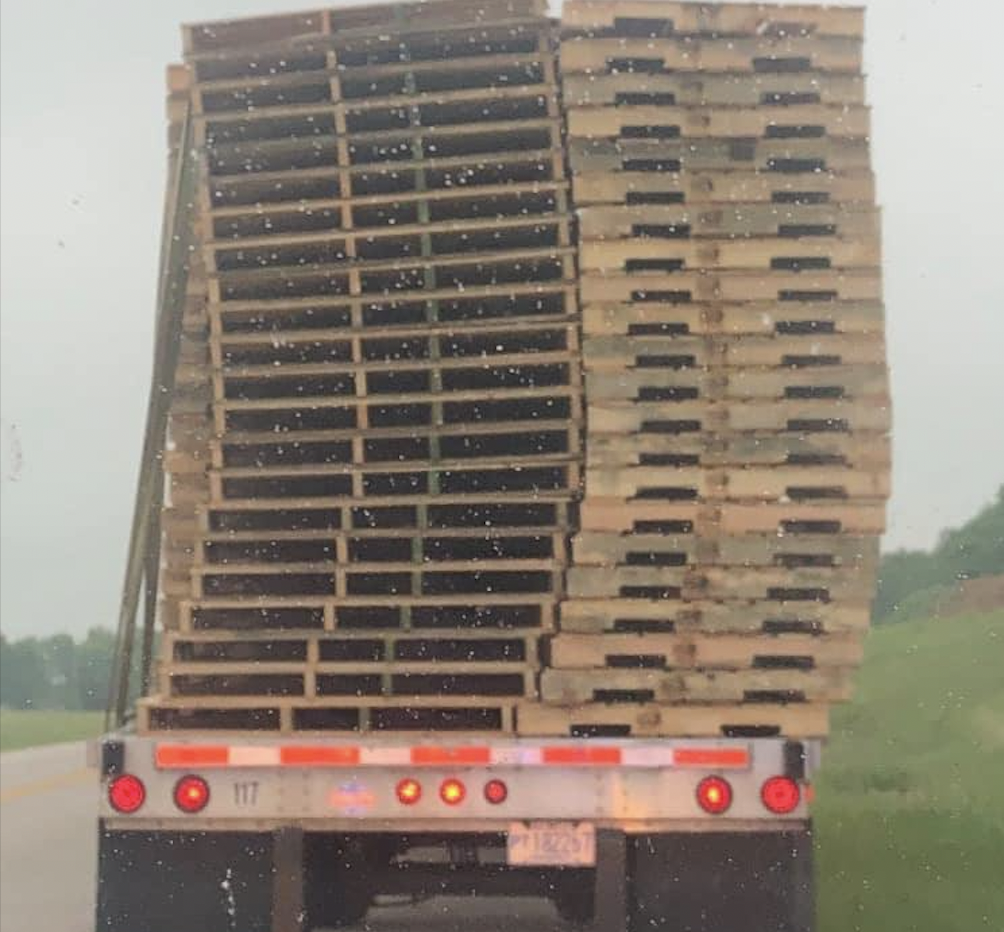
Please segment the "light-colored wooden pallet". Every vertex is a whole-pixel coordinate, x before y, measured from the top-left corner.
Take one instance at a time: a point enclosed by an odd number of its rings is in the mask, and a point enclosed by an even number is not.
[[[701,705],[712,703],[775,702],[779,703],[830,702],[845,701],[851,697],[853,670],[838,669],[800,670],[689,671],[638,669],[573,670],[548,668],[541,675],[541,701],[549,705],[579,707],[595,702],[608,703],[615,707],[621,702],[629,704],[652,702],[660,704]]]
[[[770,177],[777,176],[779,185],[790,182],[792,178],[805,179],[804,190],[815,190],[807,181],[820,172],[866,172],[870,166],[870,146],[866,139],[837,137],[820,139],[728,139],[702,138],[690,140],[602,139],[570,139],[567,147],[570,167],[574,175],[605,172],[610,173],[669,175],[680,172],[697,173],[732,171],[759,171]]]
[[[661,463],[665,465],[690,463],[704,467],[788,465],[802,463],[835,463],[863,469],[890,468],[891,446],[888,436],[880,430],[849,433],[806,433],[799,431],[728,433],[640,433],[628,435],[589,433],[585,460],[588,466],[637,466]]]
[[[286,734],[340,734],[374,730],[384,734],[447,731],[457,738],[490,732],[510,733],[515,730],[515,704],[512,699],[494,696],[421,697],[420,703],[409,697],[325,697],[321,698],[257,696],[241,697],[214,697],[203,700],[156,695],[137,702],[137,728],[140,733],[183,732],[245,735],[253,733]]]
[[[778,466],[713,470],[691,467],[639,466],[635,467],[591,468],[586,471],[586,495],[592,498],[634,500],[688,500],[727,499],[731,501],[752,501],[779,502],[816,499],[883,500],[889,495],[888,476],[884,469],[872,472],[840,466]]]
[[[866,301],[881,301],[881,277],[877,270],[851,270],[794,271],[731,271],[625,274],[584,273],[580,279],[582,303],[643,301],[667,303],[686,303],[693,301],[791,300],[796,301],[816,300],[821,301],[843,300]]]
[[[869,204],[874,201],[874,179],[867,167],[842,171],[822,170],[799,173],[757,172],[734,166],[729,170],[717,171],[697,170],[650,172],[624,170],[616,163],[612,170],[582,170],[574,177],[574,196],[580,212],[592,205],[664,206],[685,203],[691,205],[714,203],[719,204],[772,202],[792,208],[822,205]]]
[[[811,338],[829,334],[870,333],[881,339],[886,312],[880,301],[777,301],[763,300],[741,302],[695,302],[684,304],[648,303],[640,301],[589,304],[582,312],[582,330],[586,338],[615,335],[673,335],[682,336],[702,334],[770,335]]]
[[[831,36],[810,37],[800,36],[765,36],[754,37],[707,37],[696,43],[683,38],[570,37],[562,41],[560,55],[561,70],[565,74],[639,70],[652,71],[714,72],[729,71],[754,73],[799,70],[829,71],[857,74],[862,70],[862,42],[859,37]]]
[[[753,80],[738,80],[735,74],[672,72],[649,73],[628,71],[609,74],[598,73],[566,75],[562,85],[564,105],[569,109],[607,106],[734,107],[773,107],[781,119],[791,108],[817,105],[858,107],[866,105],[864,79],[861,75],[820,72],[798,72],[786,74],[760,74]]]
[[[676,33],[695,35],[795,35],[862,37],[864,25],[863,8],[830,6],[730,3],[697,3],[674,0],[566,0],[562,10],[562,28],[572,34],[606,32],[631,35],[645,34],[655,36]]]
[[[688,139],[709,137],[728,138],[796,138],[803,136],[864,138],[870,135],[870,114],[868,108],[859,106],[810,104],[785,107],[720,108],[701,106],[681,106],[638,103],[624,106],[583,106],[571,108],[568,113],[568,132],[570,137],[591,140],[604,138]]]
[[[640,275],[699,269],[748,269],[794,272],[821,269],[857,269],[878,268],[880,261],[880,240],[865,235],[795,239],[785,237],[700,239],[641,237],[619,240],[602,239],[582,242],[579,251],[580,268],[585,272],[606,274],[629,273]]]
[[[434,632],[446,626],[441,619],[419,620],[417,616],[439,613],[452,617],[467,611],[471,619],[447,622],[450,629],[461,628],[473,634],[480,630],[497,632],[546,631],[554,627],[557,601],[549,594],[535,595],[502,593],[447,596],[348,597],[337,599],[332,595],[299,596],[219,597],[197,601],[191,598],[191,582],[186,579],[188,589],[179,603],[179,629],[185,632],[203,632],[215,634],[231,631],[242,633],[258,630],[270,632],[290,627],[328,632],[354,630],[368,633],[394,629]]]
[[[675,706],[652,703],[622,704],[587,703],[573,708],[525,702],[518,705],[516,712],[518,734],[529,736],[598,737],[700,737],[704,736],[753,737],[783,735],[794,738],[824,737],[828,732],[829,720],[827,704],[797,704],[781,705],[767,704]]]
[[[237,50],[280,48],[287,51],[290,43],[305,43],[312,39],[384,36],[388,31],[401,33],[429,31],[445,32],[451,29],[468,29],[477,25],[496,25],[520,17],[541,18],[547,9],[543,0],[489,0],[474,6],[462,0],[435,0],[431,2],[396,4],[377,4],[336,9],[326,8],[301,13],[283,14],[191,24],[183,27],[184,49],[188,58],[234,55]]]
[[[569,597],[575,599],[623,597],[627,598],[736,600],[815,601],[860,603],[869,599],[874,591],[874,574],[862,572],[859,568],[775,567],[729,567],[711,566],[689,567],[633,566],[599,567],[574,565],[568,569],[566,583]]]
[[[704,505],[692,502],[628,501],[621,499],[598,499],[587,495],[580,508],[582,530],[615,533],[639,532],[652,525],[685,525],[699,533],[717,533],[738,535],[793,532],[800,529],[804,533],[843,533],[859,535],[880,534],[885,530],[885,511],[882,502],[869,501],[864,503],[776,502],[725,503]]]
[[[670,404],[665,402],[601,403],[589,406],[589,431],[594,434],[672,434],[706,432],[719,433],[776,431],[786,433],[816,434],[887,431],[890,426],[890,406],[867,402],[821,399],[732,402],[684,401]]]
[[[866,571],[874,569],[878,561],[878,540],[871,536],[833,535],[750,535],[738,537],[704,537],[692,534],[620,534],[584,531],[573,537],[572,550],[576,564],[603,566],[658,564],[672,565],[670,558],[675,557],[684,565],[762,566],[797,565],[802,562],[818,560],[822,566],[859,567]]]
[[[724,602],[698,600],[686,602],[658,599],[632,599],[618,597],[606,599],[565,599],[561,605],[560,631],[564,634],[575,633],[594,635],[606,632],[653,634],[679,632],[704,636],[723,634],[776,635],[864,632],[870,624],[870,600],[858,604],[807,602],[748,601]]]
[[[668,633],[576,634],[560,633],[550,641],[551,666],[558,669],[593,670],[597,688],[604,688],[603,671],[635,669],[680,670],[687,669],[740,671],[786,667],[799,669],[844,668],[859,665],[863,656],[862,640],[855,634],[818,636],[797,634],[778,636],[708,635],[688,633]]]
[[[627,205],[582,207],[578,210],[579,230],[584,246],[591,241],[601,242],[606,247],[618,248],[623,244],[609,241],[620,238],[663,243],[671,247],[685,245],[693,237],[758,237],[754,242],[774,244],[792,249],[820,242],[827,243],[835,237],[853,237],[868,241],[879,234],[878,211],[870,204],[780,204],[754,202],[720,205]]]
[[[677,395],[685,399],[688,395],[725,400],[783,399],[798,394],[854,400],[873,398],[887,403],[889,395],[888,374],[884,366],[875,363],[801,368],[779,366],[775,368],[717,368],[711,372],[705,368],[683,369],[592,369],[586,373],[586,394],[592,402],[644,400],[662,396],[671,401]]]

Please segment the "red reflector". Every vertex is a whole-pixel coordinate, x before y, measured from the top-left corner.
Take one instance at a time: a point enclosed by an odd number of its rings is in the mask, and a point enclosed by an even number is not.
[[[471,746],[467,747],[430,747],[416,746],[411,749],[411,762],[416,765],[488,765],[491,761],[491,753],[488,747]]]
[[[797,783],[788,777],[778,776],[769,779],[764,783],[761,792],[761,798],[766,808],[776,814],[786,814],[792,812],[799,804],[801,797],[801,792]]]
[[[484,786],[484,795],[486,800],[493,805],[497,805],[503,803],[507,799],[508,793],[507,785],[502,780],[491,780]]]
[[[117,811],[124,814],[130,814],[135,812],[144,804],[146,792],[144,784],[139,778],[130,774],[124,774],[113,779],[108,788],[108,797],[110,805]]]
[[[466,795],[466,790],[464,784],[460,781],[456,779],[447,779],[441,784],[440,791],[440,796],[443,802],[449,805],[459,805],[464,799]]]
[[[697,790],[697,800],[702,809],[710,814],[716,815],[721,814],[728,810],[732,801],[732,790],[730,785],[724,778],[712,776],[704,779],[699,783]]]
[[[743,748],[691,748],[683,747],[674,749],[673,758],[675,766],[693,766],[711,768],[744,768],[749,766],[749,752]]]
[[[229,746],[195,745],[158,745],[155,752],[155,764],[159,769],[177,768],[214,767],[227,766],[229,759]]]
[[[210,795],[209,786],[205,780],[198,776],[191,775],[180,778],[174,787],[174,800],[177,807],[185,813],[194,814],[204,809],[208,803]]]
[[[410,778],[405,778],[398,783],[396,789],[396,794],[400,802],[405,805],[412,805],[416,803],[420,800],[422,793],[422,789],[419,782]]]
[[[611,765],[615,766],[621,763],[621,748],[612,747],[552,746],[543,748],[542,753],[543,764],[556,765]]]
[[[324,767],[331,766],[353,766],[358,764],[360,760],[360,751],[358,747],[346,747],[304,746],[291,745],[280,748],[280,764],[305,767],[310,766]]]

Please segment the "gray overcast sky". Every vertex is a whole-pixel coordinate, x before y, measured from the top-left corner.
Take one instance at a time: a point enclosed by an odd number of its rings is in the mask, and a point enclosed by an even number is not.
[[[310,0],[157,0],[85,0],[53,6],[32,0],[2,0],[0,7],[0,181],[2,185],[0,338],[2,406],[2,629],[7,634],[47,633],[115,622],[145,409],[164,170],[164,65],[180,56],[179,22],[302,9]],[[895,410],[895,472],[887,548],[930,545],[943,527],[961,522],[990,499],[1004,478],[1004,79],[1001,67],[1004,12],[996,0],[875,0],[868,4],[867,60],[874,117],[875,164],[885,216],[886,295]]]

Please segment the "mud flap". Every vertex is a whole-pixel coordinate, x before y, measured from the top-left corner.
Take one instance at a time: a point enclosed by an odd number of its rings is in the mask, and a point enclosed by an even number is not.
[[[632,895],[632,932],[732,932],[740,928],[748,932],[811,932],[815,929],[811,827],[786,832],[673,834],[632,837],[629,854]]]
[[[204,932],[270,932],[272,925],[273,891],[273,836],[269,833],[218,832],[208,833],[106,831],[102,824],[99,829],[97,912],[96,932],[177,932],[188,929]]]
[[[598,830],[596,842],[596,855],[595,901],[594,920],[588,932],[628,932],[628,840],[623,832],[611,830]]]

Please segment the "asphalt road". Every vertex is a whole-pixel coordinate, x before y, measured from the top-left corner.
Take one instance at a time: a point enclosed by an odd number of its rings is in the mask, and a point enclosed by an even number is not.
[[[0,754],[0,932],[93,932],[93,905],[96,862],[95,812],[96,772],[86,769],[84,744],[76,743]],[[549,904],[533,900],[471,900],[439,898],[417,906],[384,907],[372,910],[365,924],[346,932],[556,932],[564,927]]]

